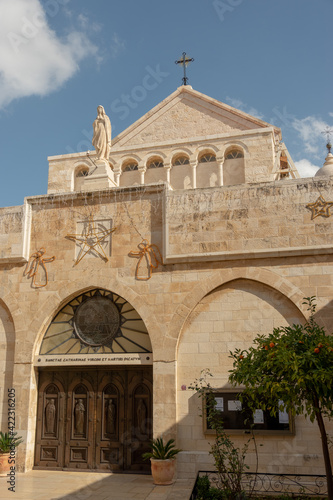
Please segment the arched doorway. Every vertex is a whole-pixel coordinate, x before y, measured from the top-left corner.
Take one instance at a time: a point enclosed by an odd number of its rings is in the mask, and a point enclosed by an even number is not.
[[[52,320],[42,341],[39,357],[44,366],[39,369],[37,425],[36,430],[35,468],[58,470],[90,470],[124,472],[128,471],[149,472],[149,465],[142,460],[142,454],[149,449],[149,442],[152,436],[152,364],[129,363],[137,357],[128,354],[141,353],[146,361],[151,359],[151,346],[148,333],[143,321],[135,309],[123,298],[109,291],[97,289],[82,294],[66,304]],[[109,365],[98,364],[108,359],[117,360]],[[75,366],[58,366],[73,362]]]

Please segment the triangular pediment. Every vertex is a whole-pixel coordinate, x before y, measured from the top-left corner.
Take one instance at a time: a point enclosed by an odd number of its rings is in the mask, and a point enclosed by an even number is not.
[[[213,135],[232,133],[270,127],[270,124],[196,91],[189,86],[182,86],[176,91],[115,138],[112,142],[113,148],[167,142],[175,142],[181,140]]]

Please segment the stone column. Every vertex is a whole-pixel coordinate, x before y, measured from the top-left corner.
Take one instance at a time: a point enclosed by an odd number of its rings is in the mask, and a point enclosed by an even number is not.
[[[197,185],[196,179],[196,175],[197,163],[198,165],[197,161],[193,161],[195,162],[190,162],[190,163],[192,170],[192,183],[193,189],[196,189]]]
[[[171,187],[171,163],[169,164],[164,166],[164,168],[166,169],[167,181],[168,186],[169,190]]]
[[[224,158],[217,158],[218,168],[219,186],[223,186],[223,168]]]
[[[114,170],[115,178],[115,182],[116,186],[120,187],[119,186],[120,182],[121,170],[121,166],[119,165],[117,165]]]
[[[145,177],[146,167],[144,166],[140,166],[139,165],[138,170],[140,173],[140,184],[143,185],[144,185],[145,181]]]

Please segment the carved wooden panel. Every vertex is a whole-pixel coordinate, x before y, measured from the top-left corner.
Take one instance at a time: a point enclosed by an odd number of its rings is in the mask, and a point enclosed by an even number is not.
[[[152,367],[109,367],[101,369],[89,368],[82,370],[75,369],[41,370],[39,374],[39,387],[36,440],[35,467],[46,469],[71,470],[132,471],[150,471],[150,465],[142,460],[142,453],[149,449],[149,442],[152,436]]]
[[[61,468],[63,464],[62,455],[64,411],[64,389],[61,381],[54,372],[52,375],[44,372],[40,374],[39,382],[38,405],[37,421],[36,440],[36,457],[35,464],[42,467]]]

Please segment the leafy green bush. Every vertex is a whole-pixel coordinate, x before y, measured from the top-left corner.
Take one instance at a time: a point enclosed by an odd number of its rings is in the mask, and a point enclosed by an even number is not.
[[[155,441],[154,438],[151,442],[151,446],[152,452],[147,452],[142,455],[143,459],[146,460],[151,458],[161,460],[173,459],[181,450],[175,448],[174,441],[173,439],[170,439],[165,445],[162,438],[157,438]]]
[[[23,442],[23,440],[21,436],[17,436],[17,432],[12,433],[8,433],[8,432],[4,433],[0,431],[0,452],[5,453],[9,453],[13,447],[16,447]]]
[[[333,486],[332,465],[330,459],[328,437],[325,426],[325,417],[333,420],[333,335],[328,335],[324,329],[316,323],[315,318],[316,305],[315,297],[306,297],[303,304],[308,305],[309,319],[304,325],[298,324],[273,329],[273,332],[267,335],[258,335],[254,340],[253,346],[246,350],[237,349],[229,354],[233,361],[233,368],[230,372],[229,381],[236,386],[245,386],[242,396],[253,409],[259,408],[270,411],[273,416],[280,410],[290,412],[293,416],[303,414],[309,417],[312,422],[317,421],[320,433],[325,467],[329,500],[333,500]]]
[[[250,442],[253,440],[255,445],[255,451],[257,451],[254,435],[240,448],[236,447],[230,437],[225,431],[223,427],[223,422],[220,417],[220,413],[216,408],[215,394],[210,384],[207,380],[207,377],[212,375],[209,370],[202,370],[200,378],[195,380],[189,388],[196,391],[199,398],[203,398],[204,402],[204,409],[207,416],[207,423],[210,429],[215,430],[216,434],[214,442],[211,446],[210,454],[213,456],[216,470],[218,477],[218,488],[209,488],[209,495],[216,495],[214,496],[208,496],[207,490],[205,499],[214,499],[239,500],[251,497],[251,493],[245,494],[242,483],[246,470],[250,468],[245,462],[246,456]],[[208,483],[202,483],[207,486]]]

